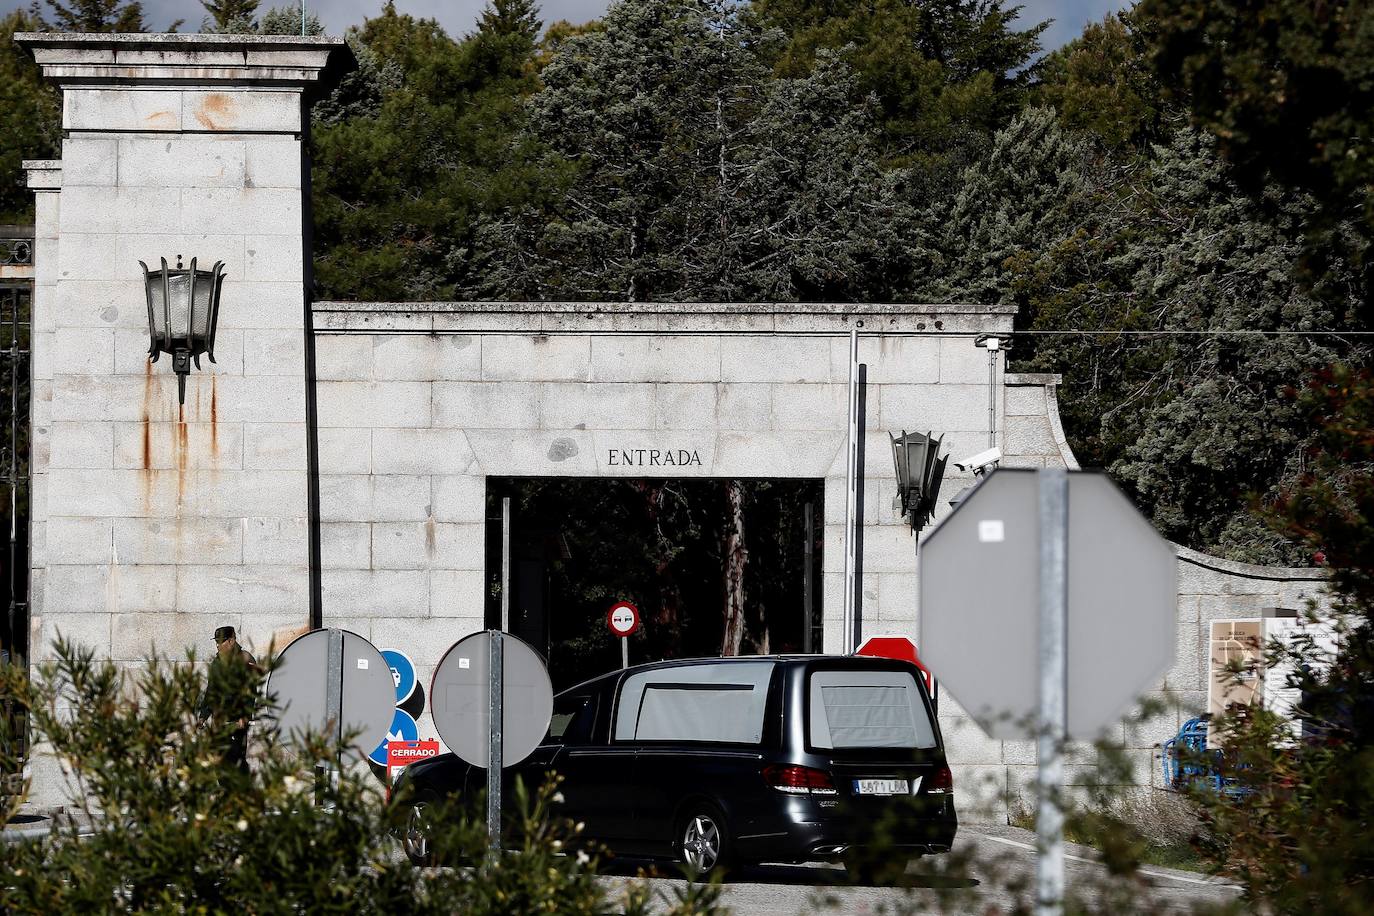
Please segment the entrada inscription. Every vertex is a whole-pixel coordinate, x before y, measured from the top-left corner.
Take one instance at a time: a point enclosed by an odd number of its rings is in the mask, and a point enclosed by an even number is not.
[[[702,462],[696,449],[642,449],[608,449],[607,466],[647,467],[666,467],[701,466]]]

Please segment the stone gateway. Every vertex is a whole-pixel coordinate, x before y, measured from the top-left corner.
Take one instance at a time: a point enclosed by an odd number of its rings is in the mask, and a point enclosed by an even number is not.
[[[18,36],[64,93],[62,159],[26,163],[37,206],[33,339],[31,660],[44,661],[59,632],[131,667],[151,648],[175,658],[228,622],[258,654],[309,626],[343,627],[412,656],[422,686],[449,645],[484,626],[488,480],[509,477],[776,478],[822,481],[819,601],[823,651],[842,652],[850,331],[860,331],[858,628],[865,634],[917,632],[915,542],[897,507],[889,433],[931,429],[955,458],[998,445],[1008,467],[1076,466],[1058,422],[1055,376],[1007,372],[1004,352],[979,347],[980,337],[1012,335],[1015,305],[464,302],[422,303],[311,302],[310,291],[307,106],[350,61],[346,45],[337,39],[222,35],[30,35]],[[1137,780],[1152,779],[1151,747],[1206,704],[1209,623],[1298,606],[1318,588],[1316,572],[1236,567],[1180,550],[1180,626],[1176,664],[1154,689],[1171,688],[1187,707],[1154,732],[1121,734],[1138,758]],[[190,374],[182,409],[174,375],[150,362],[140,262],[180,256],[226,264],[214,363]],[[1031,743],[990,741],[948,700],[939,711],[963,805],[973,802],[984,777],[1000,805],[1032,774]],[[51,760],[34,761],[34,801],[58,802],[64,783]],[[950,496],[972,480],[952,464],[943,491]],[[435,733],[427,712],[419,718],[422,738]]]

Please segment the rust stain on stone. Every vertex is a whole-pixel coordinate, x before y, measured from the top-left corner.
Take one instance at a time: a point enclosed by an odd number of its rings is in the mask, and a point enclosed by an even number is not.
[[[142,468],[143,500],[145,513],[151,508],[153,473],[152,471],[151,414],[154,397],[154,389],[151,360],[145,360],[145,380],[143,398],[142,423]]]
[[[208,130],[220,130],[225,123],[232,118],[235,103],[230,97],[222,93],[207,93],[194,115],[197,121]]]
[[[437,527],[435,519],[431,514],[426,518],[425,527],[425,543],[427,555],[433,559],[437,549]]]
[[[142,467],[146,470],[151,467],[151,445],[150,408],[153,395],[152,368],[151,361],[145,361],[145,378],[142,415],[143,419],[142,442],[143,449],[142,456]]]
[[[210,417],[211,451],[212,455],[216,460],[219,452],[217,429],[217,388],[216,375],[210,375],[211,381]],[[217,459],[214,464],[217,466]]]
[[[178,119],[174,112],[166,109],[148,114],[143,119],[144,125],[151,129],[176,130],[179,126]]]
[[[177,486],[178,495],[177,499],[178,517],[185,494],[187,458],[189,446],[187,425],[183,417],[177,423],[176,464],[178,481]]]

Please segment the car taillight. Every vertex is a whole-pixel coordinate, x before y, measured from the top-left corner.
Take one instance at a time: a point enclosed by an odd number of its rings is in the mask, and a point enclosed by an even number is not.
[[[771,787],[790,794],[805,795],[836,795],[836,790],[830,774],[824,771],[808,767],[795,765],[771,765],[763,769],[764,779]]]
[[[941,764],[931,776],[927,784],[927,792],[932,794],[939,793],[952,793],[953,787],[952,772],[947,764]]]

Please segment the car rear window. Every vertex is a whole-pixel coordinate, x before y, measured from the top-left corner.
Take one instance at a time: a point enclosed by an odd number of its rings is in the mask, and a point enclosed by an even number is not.
[[[646,671],[632,675],[625,680],[616,717],[615,740],[714,742],[756,744],[761,740],[767,692],[774,665],[770,663],[733,663],[727,664],[680,666]]]
[[[934,729],[912,674],[900,671],[835,670],[813,672],[810,676],[810,705],[809,726],[810,744],[817,748],[928,748],[936,745]]]

